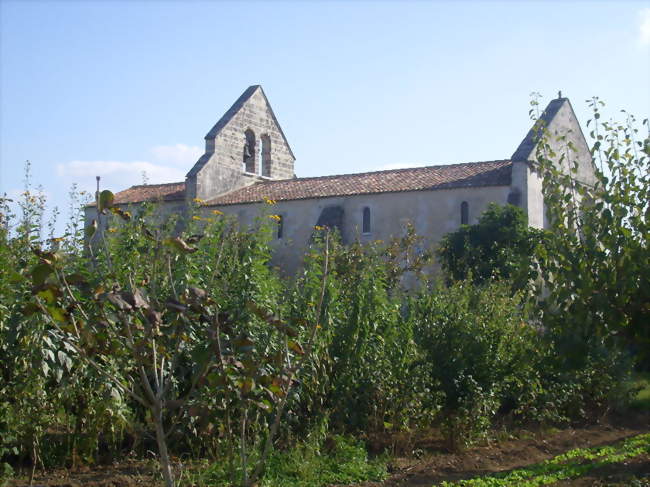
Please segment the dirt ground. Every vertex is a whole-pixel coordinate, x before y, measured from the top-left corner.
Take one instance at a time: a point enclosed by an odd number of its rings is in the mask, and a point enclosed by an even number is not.
[[[139,461],[121,462],[114,465],[104,465],[89,467],[82,467],[73,471],[65,469],[58,469],[46,472],[36,472],[33,487],[145,487],[162,486],[155,480],[152,463]],[[24,487],[29,486],[28,479],[24,476],[17,480],[9,482],[8,487]]]
[[[384,482],[367,482],[362,487],[430,487],[438,482],[466,479],[493,473],[507,471],[538,463],[575,448],[593,447],[611,444],[632,436],[650,432],[650,415],[644,414],[631,417],[616,418],[597,425],[559,430],[543,431],[519,431],[516,439],[509,439],[477,446],[461,453],[452,453],[446,452],[440,438],[434,436],[430,439],[423,438],[414,442],[415,452],[425,452],[418,460],[411,455],[397,456],[391,465],[392,476]],[[646,476],[650,487],[650,455],[645,455],[622,465],[616,465],[595,470],[587,477],[555,485],[604,486],[616,485],[617,479],[625,480],[635,474],[637,478]]]
[[[390,465],[391,476],[387,481],[363,483],[362,487],[428,487],[445,480],[459,480],[519,468],[542,461],[574,448],[607,445],[635,435],[650,432],[650,415],[646,414],[632,417],[621,417],[596,425],[547,431],[519,431],[514,438],[491,442],[474,447],[462,453],[450,453],[446,451],[440,437],[433,431],[415,438],[392,438],[392,444],[377,444],[370,441],[370,446],[377,448],[390,447],[396,454]],[[47,472],[37,472],[34,487],[126,487],[159,486],[153,462],[125,461],[114,465],[86,467],[73,471],[60,469]],[[597,469],[581,479],[555,484],[561,486],[607,486],[630,485],[627,481],[633,476],[646,479],[650,487],[650,455],[644,455],[623,463]],[[22,477],[9,483],[9,487],[24,487],[28,485],[26,477]]]

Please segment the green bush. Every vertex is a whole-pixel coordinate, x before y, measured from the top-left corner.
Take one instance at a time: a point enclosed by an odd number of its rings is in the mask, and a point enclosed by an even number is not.
[[[511,297],[508,283],[491,283],[478,287],[467,281],[461,281],[446,288],[439,285],[425,291],[410,303],[410,319],[414,324],[415,338],[422,355],[423,366],[428,378],[430,391],[438,389],[443,393],[441,408],[442,422],[450,448],[457,450],[486,432],[498,410],[512,394],[509,388],[527,381],[530,369],[526,366],[538,344],[536,333],[526,322],[527,315],[520,296]]]
[[[411,323],[403,319],[402,312],[404,293],[401,284],[405,273],[417,273],[428,260],[428,254],[415,255],[415,248],[419,242],[412,229],[408,229],[405,237],[389,242],[356,243],[346,246],[335,244],[331,247],[331,270],[323,313],[319,320],[322,326],[318,336],[317,349],[301,390],[301,410],[299,416],[311,418],[328,417],[336,430],[354,432],[404,428],[419,415],[421,390],[403,385],[413,383],[411,366],[416,356]],[[318,290],[314,280],[318,278],[321,254],[317,244],[307,256],[305,272],[296,284],[292,307],[294,316],[310,317]]]
[[[475,225],[462,225],[458,230],[448,233],[442,238],[437,251],[442,269],[450,282],[468,279],[477,285],[494,279],[511,280],[514,289],[520,290],[528,288],[529,282],[536,276],[531,258],[542,239],[543,232],[528,226],[526,216],[522,209],[512,205],[501,206],[491,202],[487,209],[480,217]]]

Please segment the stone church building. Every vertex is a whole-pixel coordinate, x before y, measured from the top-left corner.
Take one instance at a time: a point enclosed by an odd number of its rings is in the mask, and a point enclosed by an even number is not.
[[[427,244],[434,245],[445,234],[464,224],[474,224],[490,202],[519,205],[527,215],[530,226],[541,228],[547,226],[540,177],[534,169],[536,146],[532,128],[509,159],[318,177],[296,178],[294,170],[295,156],[261,86],[256,85],[248,88],[205,136],[205,152],[188,172],[185,181],[167,184],[135,186],[115,194],[115,203],[126,209],[147,201],[159,201],[165,213],[183,213],[187,201],[198,198],[204,201],[206,212],[216,209],[237,217],[242,224],[252,223],[267,198],[276,201],[272,212],[280,216],[274,238],[274,262],[290,274],[298,268],[315,225],[327,224],[338,228],[344,241],[387,240],[402,233],[406,223],[411,222]],[[588,146],[568,98],[558,98],[551,101],[541,116],[551,134],[565,134],[577,149],[578,179],[584,184],[594,184],[594,169]],[[92,219],[92,209],[88,208],[88,220]]]

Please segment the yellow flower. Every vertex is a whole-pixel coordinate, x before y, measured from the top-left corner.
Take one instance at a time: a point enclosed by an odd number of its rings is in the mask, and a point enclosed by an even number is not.
[[[268,198],[265,198],[266,205],[267,204],[272,205],[276,204],[276,201]]]
[[[223,212],[219,210],[216,209],[212,210],[212,212],[214,215],[223,215]]]
[[[204,202],[205,201],[199,198],[195,198],[192,200],[196,203],[200,203],[199,204]]]
[[[314,229],[318,231],[326,229],[324,228],[326,227],[316,225],[315,227],[314,225]]]
[[[279,221],[281,220],[281,216],[279,215],[271,214],[273,215],[268,215],[268,217],[277,221]]]
[[[115,228],[109,228],[107,231],[110,233],[114,233],[118,230]]]
[[[191,218],[194,220],[199,220],[199,221],[203,219],[199,216],[195,215]]]

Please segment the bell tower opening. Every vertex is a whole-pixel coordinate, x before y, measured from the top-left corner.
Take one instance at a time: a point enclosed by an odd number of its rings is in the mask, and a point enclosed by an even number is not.
[[[256,140],[254,132],[250,129],[247,129],[244,134],[245,136],[245,140],[243,150],[243,171],[249,173],[255,173],[256,166],[255,162]]]

